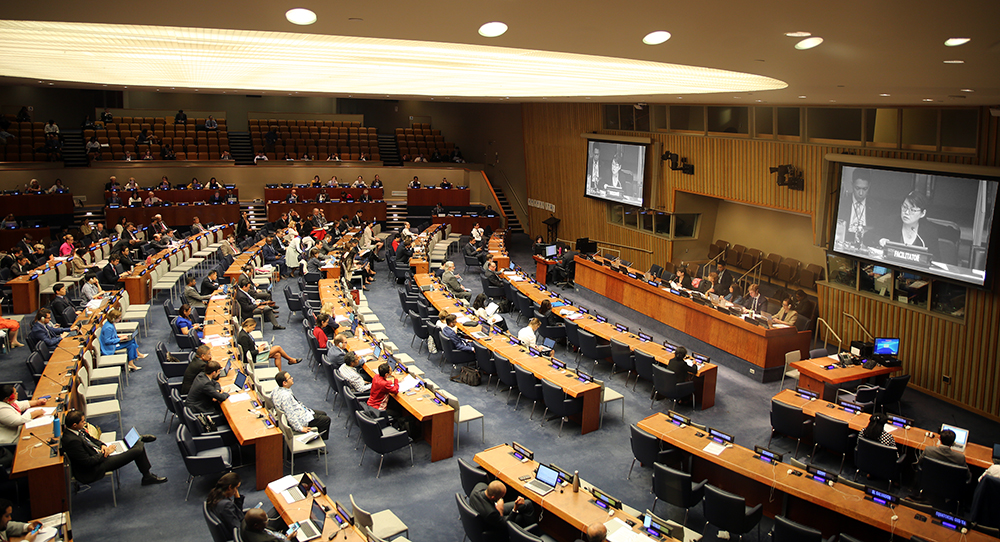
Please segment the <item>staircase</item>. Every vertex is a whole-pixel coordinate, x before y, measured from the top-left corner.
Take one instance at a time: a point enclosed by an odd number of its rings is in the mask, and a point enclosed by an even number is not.
[[[405,221],[409,220],[406,202],[405,200],[386,200],[387,210],[387,219],[383,227],[383,231],[396,231],[400,229]],[[415,226],[418,224],[411,222],[411,226]]]
[[[82,130],[62,130],[61,134],[63,145],[62,152],[64,167],[87,167],[89,164],[86,153],[85,144],[83,139]]]
[[[524,233],[524,230],[512,208],[512,206],[501,188],[495,184],[491,183],[494,191],[501,206],[504,215],[506,219],[507,229],[509,233]]]
[[[248,216],[251,227],[256,230],[261,228],[269,222],[267,215],[267,211],[266,204],[261,201],[240,201],[240,207],[241,213],[246,212]],[[232,145],[232,136],[230,136],[230,141]],[[250,164],[253,163],[251,158]],[[231,153],[235,155],[232,150]]]
[[[394,135],[378,135],[378,147],[381,160],[385,166],[402,166],[402,161],[400,157],[396,140]]]
[[[249,132],[229,132],[230,152],[235,161],[235,165],[253,165],[255,153],[252,147],[252,143]]]

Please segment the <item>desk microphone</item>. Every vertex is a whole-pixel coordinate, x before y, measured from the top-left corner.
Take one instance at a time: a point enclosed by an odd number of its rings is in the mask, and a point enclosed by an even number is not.
[[[46,440],[33,433],[29,432],[30,436],[34,437],[46,445],[51,449],[49,450],[55,451],[54,447],[57,441],[54,437],[48,440]]]
[[[57,384],[59,384],[62,390],[59,394],[64,393],[69,390],[66,389],[68,385],[67,383],[64,383],[53,378],[43,372],[41,376],[46,378]],[[60,398],[56,401],[62,401],[62,398]]]

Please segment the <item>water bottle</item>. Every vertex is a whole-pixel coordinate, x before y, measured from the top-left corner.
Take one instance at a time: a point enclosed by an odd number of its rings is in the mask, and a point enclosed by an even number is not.
[[[580,488],[580,480],[578,471],[574,471],[573,477],[572,488],[572,489],[574,493],[578,493]]]
[[[53,422],[53,437],[57,440],[61,438],[61,420],[59,416],[55,416]]]

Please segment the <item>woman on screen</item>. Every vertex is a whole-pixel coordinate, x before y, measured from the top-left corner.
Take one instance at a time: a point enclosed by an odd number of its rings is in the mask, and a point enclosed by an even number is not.
[[[883,247],[890,242],[909,246],[926,248],[932,261],[939,261],[939,231],[935,225],[924,219],[927,213],[929,202],[926,196],[916,191],[912,191],[906,197],[901,206],[899,220],[890,220],[878,243]]]

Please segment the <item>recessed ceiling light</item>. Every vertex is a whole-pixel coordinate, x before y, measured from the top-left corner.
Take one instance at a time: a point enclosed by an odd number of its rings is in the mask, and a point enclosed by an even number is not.
[[[815,47],[824,42],[823,38],[819,37],[809,37],[802,40],[795,44],[795,48],[799,50],[807,50]]]
[[[829,100],[830,103],[836,103],[836,100]]]
[[[665,42],[671,38],[671,34],[666,31],[653,31],[646,35],[642,40],[644,44],[651,45],[657,45],[661,44]]]
[[[495,21],[483,24],[478,31],[481,36],[490,38],[502,36],[508,29],[508,26],[502,22]]]
[[[804,38],[809,37],[812,35],[810,32],[800,31],[793,32],[785,32],[785,36],[789,37],[798,38]]]
[[[960,89],[961,92],[969,92],[967,93],[975,92],[973,91],[975,90],[966,88],[967,89]]]
[[[882,93],[878,95],[882,97],[888,97],[891,95],[887,93]]]
[[[315,23],[317,19],[315,12],[305,8],[293,8],[285,12],[286,19],[290,22],[297,25],[310,25]]]
[[[971,41],[971,38],[948,38],[944,43],[945,46],[953,47],[962,45]]]
[[[755,101],[759,103],[763,101],[759,99]]]
[[[954,59],[952,60],[944,60],[943,62],[946,64],[964,64],[965,62],[964,60]]]
[[[921,101],[928,102],[932,102],[933,100],[934,99],[926,98]]]
[[[808,96],[802,95],[798,96],[799,99],[804,99]]]

